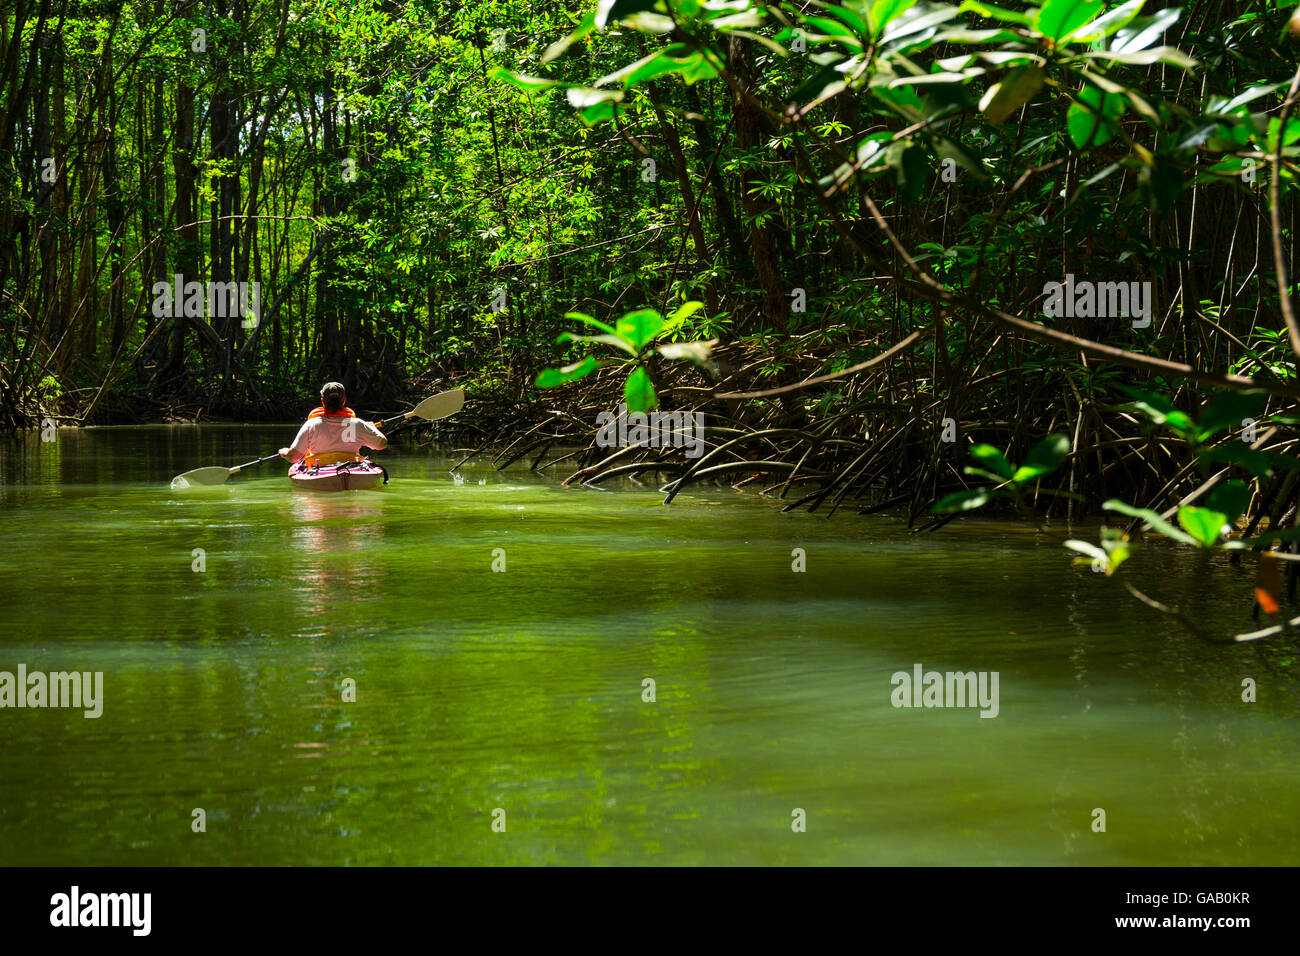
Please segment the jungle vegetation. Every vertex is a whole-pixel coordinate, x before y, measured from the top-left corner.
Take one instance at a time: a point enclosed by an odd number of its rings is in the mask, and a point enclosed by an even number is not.
[[[214,418],[261,420],[301,415],[322,379],[343,380],[355,408],[383,412],[452,382],[471,395],[456,439],[506,466],[558,469],[570,482],[653,476],[668,500],[692,481],[720,481],[769,493],[788,509],[900,509],[915,526],[933,528],[966,511],[1003,508],[1039,523],[1101,515],[1119,526],[1068,545],[1109,576],[1129,557],[1138,529],[1199,549],[1257,552],[1294,541],[1300,478],[1294,423],[1300,331],[1293,304],[1300,30],[1296,3],[1258,0],[1046,0],[1042,4],[884,0],[761,3],[756,0],[488,0],[473,4],[427,0],[4,0],[0,12],[0,418],[5,427]],[[671,448],[599,448],[596,417],[619,404],[700,413],[709,431],[702,458]],[[1277,611],[1274,562],[1261,557],[1261,608]]]

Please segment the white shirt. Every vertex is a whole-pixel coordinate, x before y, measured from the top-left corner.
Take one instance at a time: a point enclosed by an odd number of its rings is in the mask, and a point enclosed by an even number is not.
[[[292,462],[297,462],[308,454],[318,455],[333,452],[342,452],[355,455],[364,447],[380,450],[386,447],[387,439],[368,422],[355,418],[322,416],[309,419],[301,428],[289,449],[288,459]]]

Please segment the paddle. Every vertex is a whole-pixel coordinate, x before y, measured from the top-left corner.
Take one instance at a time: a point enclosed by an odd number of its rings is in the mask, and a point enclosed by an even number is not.
[[[433,395],[425,399],[410,411],[378,422],[377,426],[386,426],[392,423],[416,417],[432,421],[447,417],[460,411],[464,403],[464,391],[458,388]]]
[[[231,467],[212,466],[195,469],[172,478],[171,486],[173,490],[182,489],[194,486],[206,486],[222,484],[232,475],[240,471],[280,457],[277,453],[244,464]]]
[[[464,402],[464,393],[462,389],[453,389],[426,398],[410,411],[380,421],[377,425],[384,426],[415,417],[432,421],[451,416],[462,409]],[[240,471],[279,458],[277,453],[244,464],[231,467],[211,466],[195,469],[174,477],[170,486],[174,490],[197,486],[209,486],[222,484],[232,475]]]

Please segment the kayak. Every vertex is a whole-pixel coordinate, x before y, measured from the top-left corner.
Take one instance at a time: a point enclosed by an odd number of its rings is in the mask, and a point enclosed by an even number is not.
[[[315,491],[341,491],[370,489],[389,482],[386,469],[366,459],[307,466],[304,461],[296,462],[289,470],[288,474],[294,486]]]

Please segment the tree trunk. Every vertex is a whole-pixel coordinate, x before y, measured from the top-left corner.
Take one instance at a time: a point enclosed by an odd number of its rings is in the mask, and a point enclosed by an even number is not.
[[[178,236],[175,259],[175,270],[186,282],[198,277],[199,234],[195,223],[197,169],[194,162],[195,142],[194,89],[182,83],[178,86],[176,98],[176,130],[173,148],[173,171],[175,182],[172,219],[177,229]],[[169,375],[181,375],[185,370],[185,339],[188,322],[183,315],[183,303],[173,301],[171,322],[173,327],[171,350],[167,371]]]
[[[741,174],[740,195],[743,210],[748,222],[749,253],[762,291],[762,323],[763,327],[788,330],[790,314],[775,230],[776,206],[759,192],[766,181],[761,174],[746,167]],[[764,132],[759,111],[745,97],[732,93],[732,104],[735,115],[735,145],[741,153],[752,153],[762,145]],[[731,37],[728,49],[728,67],[744,90],[752,87],[751,49],[738,38]]]

